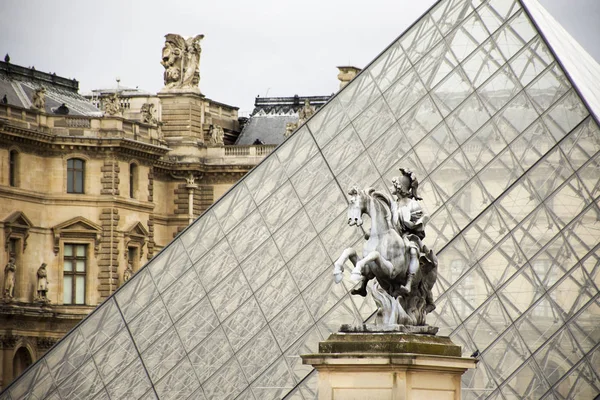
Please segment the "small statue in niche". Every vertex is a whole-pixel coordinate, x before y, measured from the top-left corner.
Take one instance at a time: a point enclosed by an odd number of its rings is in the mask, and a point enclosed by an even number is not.
[[[43,87],[40,88],[35,90],[33,96],[31,109],[36,109],[40,111],[44,111],[45,109],[45,99],[46,89]]]
[[[152,103],[144,103],[141,108],[140,110],[142,118],[142,122],[150,124],[157,124],[157,120],[154,116],[154,104]]]
[[[16,266],[14,257],[10,257],[9,261],[5,267],[4,274],[4,291],[3,296],[5,300],[9,301],[13,299],[14,295],[15,282]]]
[[[120,115],[121,111],[120,99],[117,93],[113,93],[113,94],[107,97],[104,101],[104,110],[107,115],[111,115],[112,116],[116,115]]]
[[[124,284],[130,279],[134,272],[133,271],[132,265],[130,261],[127,266],[127,267],[123,273],[123,284]]]
[[[209,144],[216,146],[223,146],[224,144],[224,131],[222,127],[218,125],[211,125],[209,131]]]
[[[42,263],[37,272],[37,296],[36,300],[45,303],[50,303],[49,299],[47,298],[48,286],[47,272],[46,268],[47,264],[46,263]]]

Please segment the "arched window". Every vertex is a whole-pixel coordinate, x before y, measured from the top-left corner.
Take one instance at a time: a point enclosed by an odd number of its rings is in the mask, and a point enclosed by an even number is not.
[[[17,377],[29,367],[32,363],[32,358],[30,352],[24,347],[20,347],[16,352],[13,359],[13,380]]]
[[[129,190],[130,198],[135,198],[135,194],[137,190],[138,183],[138,167],[135,163],[131,163],[129,167]]]
[[[84,193],[85,160],[74,158],[67,161],[67,193]]]
[[[15,150],[11,150],[9,153],[9,185],[13,187],[17,187],[18,169],[18,152]]]

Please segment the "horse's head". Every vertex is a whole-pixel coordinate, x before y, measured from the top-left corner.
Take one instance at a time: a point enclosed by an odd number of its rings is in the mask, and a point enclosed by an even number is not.
[[[367,198],[365,192],[362,190],[360,190],[356,187],[352,187],[348,192],[349,196],[348,217],[348,224],[351,226],[361,226],[363,223],[362,219],[362,215],[367,211]]]

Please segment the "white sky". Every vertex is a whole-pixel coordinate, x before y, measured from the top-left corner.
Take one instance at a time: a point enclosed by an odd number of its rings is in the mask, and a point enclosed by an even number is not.
[[[163,85],[163,67],[159,64],[165,33],[176,33],[187,36],[203,33],[200,89],[208,98],[240,107],[240,112],[252,111],[255,96],[328,95],[338,90],[336,65],[354,65],[362,68],[374,58],[427,9],[435,0],[303,0],[299,1],[277,0],[174,0],[168,1],[146,0],[133,1],[115,0],[0,0],[0,59],[8,52],[12,63],[80,80],[80,92],[84,93],[96,88],[116,87],[115,77],[120,77],[122,86],[137,87],[152,92],[158,92]],[[538,0],[596,60],[600,60],[600,0]]]

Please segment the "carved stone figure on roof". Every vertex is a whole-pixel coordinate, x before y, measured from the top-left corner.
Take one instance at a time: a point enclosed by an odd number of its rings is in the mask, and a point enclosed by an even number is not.
[[[43,111],[45,110],[45,99],[46,89],[43,87],[36,89],[33,95],[32,104],[31,108]]]
[[[215,146],[223,146],[224,144],[224,131],[222,127],[218,125],[211,125],[209,129],[209,144]]]
[[[48,283],[46,267],[47,265],[46,263],[42,263],[37,272],[37,296],[36,300],[42,302],[47,303],[50,301],[47,297],[48,287]]]
[[[401,175],[393,180],[393,194],[398,198],[394,199],[386,193],[372,188],[362,189],[354,187],[349,190],[348,222],[350,226],[363,226],[362,214],[370,215],[370,232],[366,236],[361,259],[353,248],[346,249],[334,264],[334,277],[337,284],[343,279],[344,264],[349,260],[354,266],[350,278],[360,283],[351,293],[355,295],[367,296],[367,285],[372,282],[370,288],[374,299],[379,308],[377,321],[388,328],[394,329],[400,325],[414,333],[436,333],[437,329],[426,325],[425,316],[435,308],[431,291],[437,277],[437,259],[434,253],[423,244],[425,225],[429,218],[419,203],[417,194],[418,182],[414,174],[406,169],[400,169]]]
[[[315,112],[315,107],[310,105],[309,99],[305,99],[304,104],[304,106],[299,110],[298,115],[299,113],[299,118],[298,125],[302,124],[312,116]]]
[[[106,97],[104,101],[104,112],[108,115],[114,116],[116,115],[120,115],[121,111],[122,111],[120,103],[120,99],[117,93],[115,92],[110,96]]]
[[[287,123],[286,126],[286,130],[284,133],[284,137],[286,138],[290,136],[295,131],[298,126],[298,123]]]
[[[150,124],[157,124],[157,120],[154,116],[154,103],[144,103],[141,108],[140,110],[142,118],[142,122]]]
[[[4,290],[3,295],[4,299],[9,301],[13,299],[14,295],[15,282],[16,266],[14,257],[11,257],[4,270]]]
[[[185,39],[181,36],[177,34],[167,34],[165,37],[165,44],[162,51],[162,58],[161,63],[165,69],[164,76],[165,87],[171,89],[194,88],[198,87],[200,79],[199,69],[201,49],[200,42],[205,35],[198,35]]]

